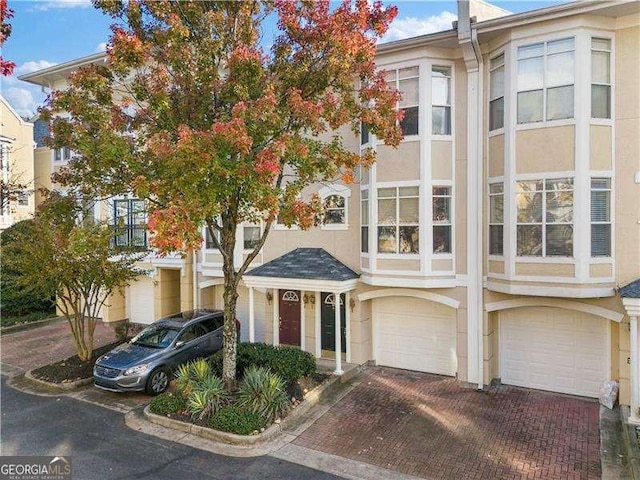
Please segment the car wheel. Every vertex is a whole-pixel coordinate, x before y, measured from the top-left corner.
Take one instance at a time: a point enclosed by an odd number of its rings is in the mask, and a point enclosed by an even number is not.
[[[169,370],[164,367],[159,367],[151,372],[148,378],[146,385],[146,393],[153,395],[158,395],[164,392],[168,387],[170,379],[169,376]]]

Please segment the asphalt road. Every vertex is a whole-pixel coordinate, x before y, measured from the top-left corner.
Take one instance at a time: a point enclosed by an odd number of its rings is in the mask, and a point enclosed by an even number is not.
[[[329,474],[268,456],[253,458],[238,458],[226,457],[195,449],[136,432],[126,427],[122,414],[90,404],[65,397],[41,397],[24,394],[6,386],[6,378],[2,376],[0,396],[1,413],[0,455],[53,455],[71,457],[73,480],[152,479],[156,480],[225,479],[266,479],[324,480],[341,478]]]

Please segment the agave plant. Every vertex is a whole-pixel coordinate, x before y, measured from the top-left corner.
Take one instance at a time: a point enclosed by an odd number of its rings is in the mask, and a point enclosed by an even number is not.
[[[210,373],[200,381],[194,384],[193,389],[188,398],[188,410],[193,417],[201,420],[206,417],[210,416],[218,410],[223,403],[227,395],[223,382],[220,378]]]
[[[182,395],[187,396],[191,393],[193,386],[191,375],[191,367],[190,363],[186,363],[179,366],[175,373],[176,386],[176,390]]]
[[[289,407],[289,401],[285,392],[285,383],[281,377],[262,367],[250,367],[245,372],[244,378],[241,385],[239,395],[239,405],[258,415],[266,421],[270,423],[285,414]]]

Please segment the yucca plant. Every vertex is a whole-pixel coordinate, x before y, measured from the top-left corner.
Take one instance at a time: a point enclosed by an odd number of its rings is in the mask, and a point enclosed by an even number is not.
[[[181,394],[187,396],[191,393],[193,385],[191,374],[191,363],[186,363],[179,366],[175,373],[175,378],[176,390]]]
[[[176,384],[176,390],[186,396],[196,389],[198,385],[206,380],[213,375],[211,367],[205,359],[199,359],[180,365],[175,374]]]
[[[194,384],[193,389],[188,398],[188,412],[195,418],[202,419],[210,416],[220,408],[227,395],[224,385],[221,379],[213,374],[209,374],[200,381]]]
[[[286,413],[289,407],[289,401],[285,392],[285,384],[282,378],[268,370],[262,367],[251,367],[246,370],[239,392],[239,405],[258,415],[269,423],[280,417]]]

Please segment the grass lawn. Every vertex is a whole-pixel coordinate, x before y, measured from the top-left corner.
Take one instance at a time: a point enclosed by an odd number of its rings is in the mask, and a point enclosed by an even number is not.
[[[56,316],[55,309],[51,309],[46,311],[31,312],[23,315],[8,315],[0,312],[0,326],[5,327],[21,324],[33,322],[44,319],[51,318]]]

